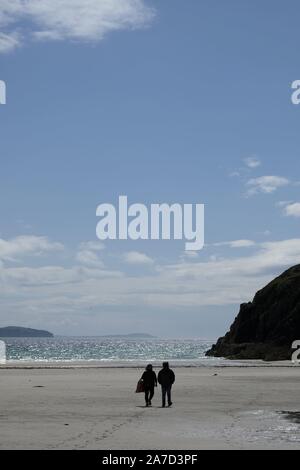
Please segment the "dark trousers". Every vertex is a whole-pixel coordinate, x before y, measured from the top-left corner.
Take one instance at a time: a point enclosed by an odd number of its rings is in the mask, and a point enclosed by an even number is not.
[[[167,394],[168,404],[169,406],[172,403],[171,398],[171,393],[172,385],[163,386],[163,385],[161,386],[162,390],[162,405],[165,406],[166,404],[166,396]]]
[[[145,386],[145,399],[147,405],[152,399],[154,395],[154,386]]]

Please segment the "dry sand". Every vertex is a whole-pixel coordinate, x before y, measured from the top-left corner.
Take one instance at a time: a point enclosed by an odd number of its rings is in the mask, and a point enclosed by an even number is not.
[[[277,367],[177,368],[173,395],[174,407],[164,409],[160,408],[160,390],[157,388],[152,408],[144,408],[143,395],[134,393],[136,383],[142,372],[141,368],[54,368],[26,369],[22,367],[0,369],[0,449],[200,449],[300,449],[300,430],[298,409],[300,413],[300,367]],[[291,411],[294,415],[282,415],[281,411]]]

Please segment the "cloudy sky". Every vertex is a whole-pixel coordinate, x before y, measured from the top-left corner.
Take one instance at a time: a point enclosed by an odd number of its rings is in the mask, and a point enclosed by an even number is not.
[[[237,313],[239,303],[251,300],[256,291],[289,266],[300,263],[300,203],[299,140],[300,108],[291,103],[291,83],[300,78],[296,46],[300,38],[298,1],[250,0],[164,0],[0,0],[0,78],[7,84],[7,104],[0,106],[0,304],[1,326],[14,324],[48,329],[57,334],[100,334],[142,331],[165,337],[215,337],[224,333]],[[98,241],[96,237],[96,206],[102,202],[117,203],[119,195],[127,195],[130,203],[204,203],[206,207],[205,231],[206,247],[198,253],[186,253],[182,241]]]

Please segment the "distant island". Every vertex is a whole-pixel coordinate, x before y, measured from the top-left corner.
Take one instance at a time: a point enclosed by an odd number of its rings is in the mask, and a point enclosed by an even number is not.
[[[49,338],[54,336],[53,334],[49,332],[44,330],[40,330],[15,326],[7,326],[9,327],[0,328],[0,337],[4,338],[11,337],[47,337]]]
[[[7,327],[0,328],[0,338],[14,337],[15,338],[21,337],[26,338],[26,337],[31,338],[51,338],[55,336],[51,332],[44,330],[39,330],[35,329],[16,326],[9,326]],[[131,333],[129,334],[119,334],[99,335],[99,337],[106,338],[113,338],[142,339],[152,339],[156,338],[156,337],[146,333]]]
[[[275,279],[256,294],[252,302],[242,304],[238,315],[226,335],[218,340],[206,354],[208,356],[224,357],[230,359],[261,359],[266,361],[291,360],[293,342],[300,339],[300,264],[291,268]]]

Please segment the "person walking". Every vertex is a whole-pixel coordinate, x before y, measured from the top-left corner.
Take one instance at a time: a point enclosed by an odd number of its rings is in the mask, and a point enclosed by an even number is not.
[[[164,408],[166,405],[166,397],[167,395],[168,402],[168,406],[171,407],[172,405],[171,395],[172,385],[174,384],[175,380],[175,376],[174,371],[170,369],[169,364],[168,362],[164,362],[162,370],[159,372],[158,377],[158,381],[161,386],[162,392],[162,407]]]
[[[146,407],[152,406],[152,401],[154,394],[154,389],[157,385],[157,379],[156,374],[153,370],[153,366],[150,364],[148,364],[145,371],[141,377],[141,381],[142,381],[144,386],[145,396]]]

